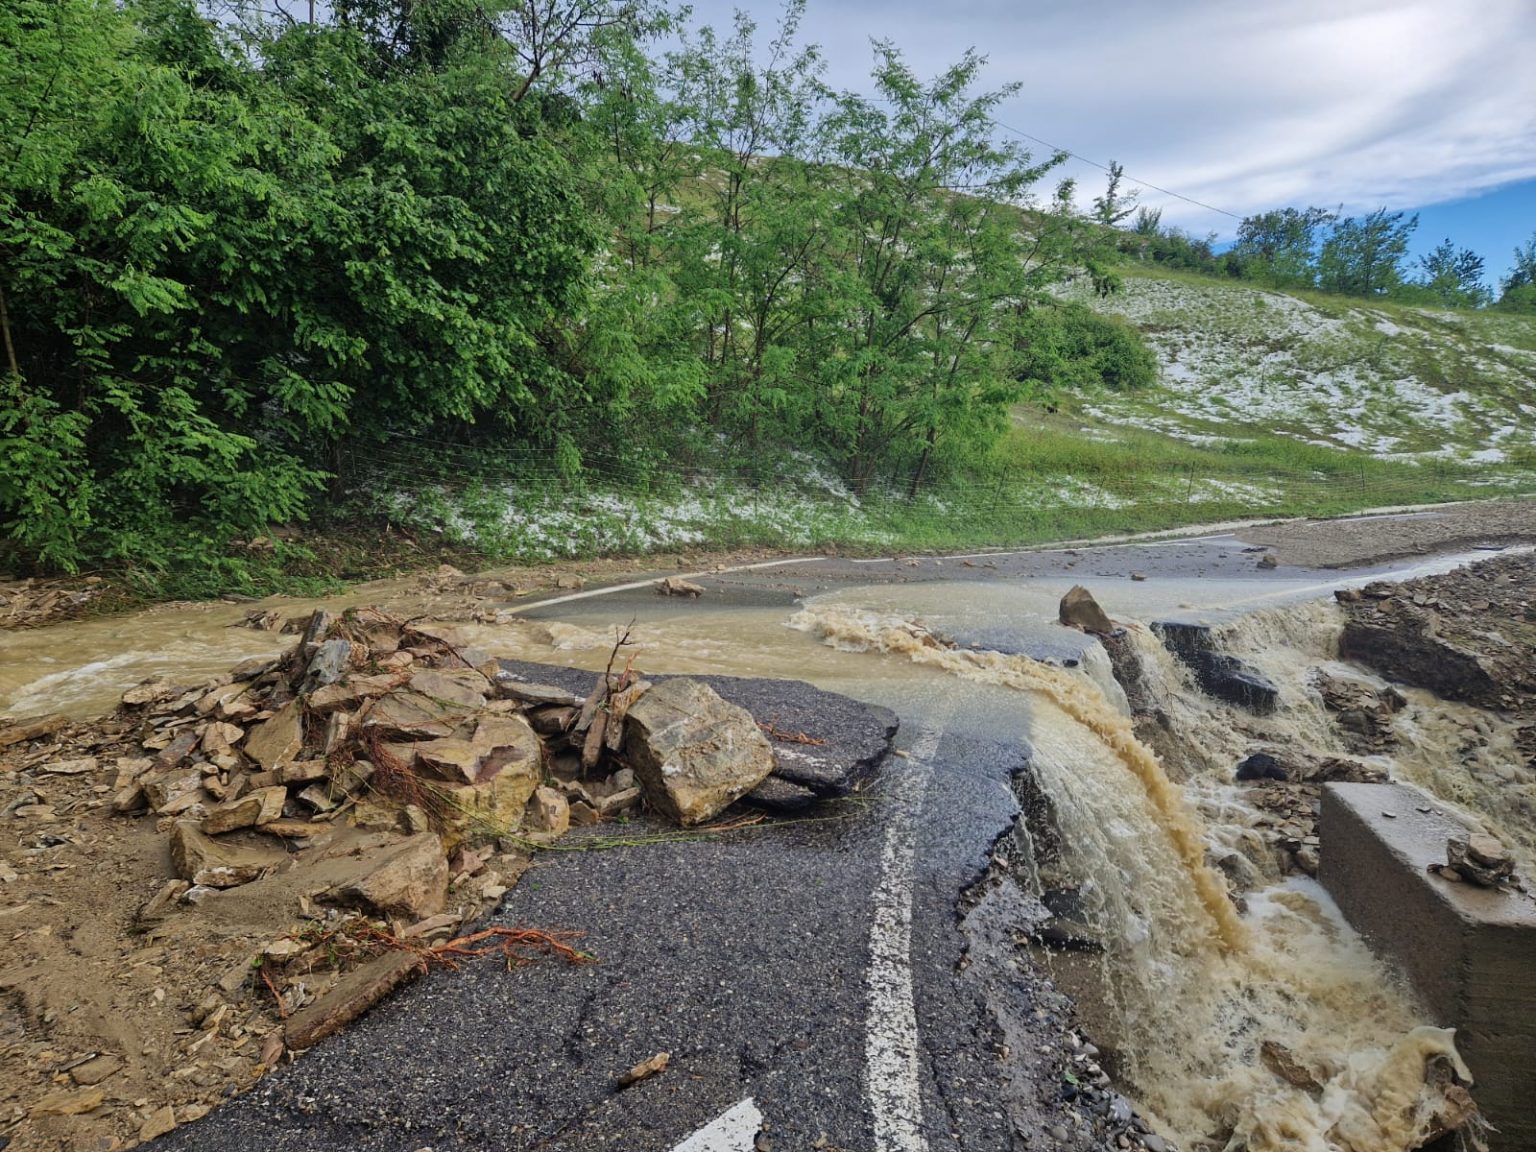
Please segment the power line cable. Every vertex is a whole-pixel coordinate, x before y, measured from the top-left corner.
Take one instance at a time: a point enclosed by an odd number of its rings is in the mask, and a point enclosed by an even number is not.
[[[1083,156],[1069,149],[1053,143],[989,116],[985,120],[994,127],[1014,134],[1022,138],[1070,157],[1106,173],[1110,172],[1109,166]],[[1146,188],[1206,210],[1240,221],[1245,218],[1240,215],[1138,178],[1122,170],[1122,177],[1133,184]],[[877,101],[884,103],[893,103],[889,98],[873,97]]]
[[[988,121],[994,126],[1059,153],[1064,154],[1107,173],[1111,171],[1108,166],[995,119],[988,116]],[[1122,177],[1133,184],[1149,189],[1212,212],[1238,220],[1244,219],[1240,215],[1181,194],[1126,173],[1122,169]]]

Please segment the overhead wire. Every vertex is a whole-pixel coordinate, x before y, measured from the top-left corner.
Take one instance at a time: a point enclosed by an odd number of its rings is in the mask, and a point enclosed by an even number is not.
[[[1067,148],[1057,145],[989,116],[987,121],[997,128],[1011,133],[1107,173],[1112,173],[1109,166],[1083,156]],[[1148,189],[1206,210],[1237,220],[1244,219],[1240,215],[1136,177],[1122,170],[1120,175],[1128,182],[1139,187]]]

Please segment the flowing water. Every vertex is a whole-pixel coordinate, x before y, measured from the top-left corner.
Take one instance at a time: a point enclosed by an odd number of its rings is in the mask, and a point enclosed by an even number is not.
[[[1419,1009],[1343,923],[1323,891],[1309,880],[1275,885],[1250,898],[1248,915],[1239,917],[1222,878],[1204,862],[1212,832],[1133,731],[1130,720],[1090,678],[1023,657],[936,647],[928,631],[912,622],[839,607],[811,606],[793,622],[841,649],[889,654],[977,683],[1004,686],[1029,698],[1033,773],[1051,802],[1070,866],[1086,879],[1092,920],[1104,928],[1103,992],[1113,1020],[1114,1042],[1144,1106],[1170,1133],[1187,1139],[1222,1130],[1253,1152],[1288,1149],[1395,1152],[1415,1146],[1428,1116],[1412,1106],[1424,1088],[1424,1058],[1437,1053],[1456,1060],[1451,1034],[1419,1025]],[[1262,1041],[1281,1043],[1324,1085],[1319,1098],[1268,1072],[1258,1056]]]
[[[1230,779],[1232,765],[1254,739],[1290,740],[1316,749],[1335,749],[1338,737],[1308,680],[1316,666],[1361,675],[1332,661],[1340,619],[1323,594],[1342,584],[1219,582],[1152,581],[1095,589],[1112,614],[1125,621],[1181,616],[1221,621],[1225,645],[1278,683],[1285,706],[1262,721],[1207,698],[1145,628],[1132,623],[1132,636],[1180,746],[1179,785],[1135,734],[1126,701],[1099,643],[1053,623],[1064,581],[850,587],[791,605],[732,607],[709,600],[688,606],[654,598],[562,604],[558,616],[462,626],[467,639],[501,656],[597,668],[606,664],[619,626],[627,626],[644,671],[795,677],[895,709],[913,728],[935,716],[1029,747],[1034,781],[1050,800],[1059,839],[1105,948],[1094,968],[1110,1046],[1138,1102],[1167,1134],[1185,1140],[1229,1133],[1234,1149],[1398,1152],[1415,1146],[1433,1099],[1423,1099],[1425,1056],[1441,1053],[1458,1065],[1450,1034],[1423,1026],[1423,1009],[1346,926],[1322,889],[1306,879],[1285,878],[1255,845],[1255,811]],[[292,640],[232,627],[252,606],[179,608],[0,637],[0,711],[104,711],[125,687],[158,670],[192,680]],[[1444,773],[1438,754],[1481,717],[1417,695],[1403,722],[1411,728],[1397,764],[1399,773],[1495,822],[1494,784],[1469,785]],[[1209,855],[1237,850],[1249,854],[1263,880],[1239,913]],[[1281,1044],[1323,1087],[1308,1093],[1273,1074],[1259,1056],[1264,1041]],[[1482,749],[1495,769],[1506,733],[1488,731]],[[1499,829],[1529,848],[1536,838],[1530,829]],[[971,646],[946,646],[933,633],[971,636]],[[377,586],[347,599],[389,602]],[[1011,651],[992,651],[1001,624]],[[280,606],[297,615],[309,606],[295,600]]]

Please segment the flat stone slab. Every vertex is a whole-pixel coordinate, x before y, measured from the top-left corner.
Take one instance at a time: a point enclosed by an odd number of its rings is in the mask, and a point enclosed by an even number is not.
[[[1497,1131],[1490,1138],[1490,1147],[1510,1152],[1536,1147],[1536,1097],[1531,1093],[1532,1069],[1536,1069],[1536,900],[1527,894],[1449,882],[1428,871],[1429,864],[1445,864],[1447,839],[1467,836],[1468,826],[1424,793],[1402,784],[1326,784],[1319,823],[1320,879],[1356,930],[1406,973],[1441,1025],[1457,1028],[1457,1046],[1477,1080],[1472,1093]]]

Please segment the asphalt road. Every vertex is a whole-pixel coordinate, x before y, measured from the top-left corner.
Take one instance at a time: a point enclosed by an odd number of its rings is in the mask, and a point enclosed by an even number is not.
[[[509,970],[493,960],[430,975],[238,1100],[161,1141],[165,1149],[283,1152],[302,1149],[690,1152],[941,1152],[1105,1148],[1125,1126],[1126,1105],[1111,1094],[1063,1087],[1072,1047],[1063,1000],[1012,942],[1014,928],[1035,911],[996,862],[1008,853],[1018,808],[1010,782],[1028,766],[1023,726],[1008,719],[1018,708],[974,687],[915,701],[904,714],[899,747],[867,789],[784,821],[715,838],[543,854],[494,915],[494,923],[579,931],[597,963],[580,967],[544,961]],[[1164,576],[1275,580],[1229,537],[1135,549],[1094,548],[960,560],[833,562],[712,578],[711,602],[777,603],[855,583],[997,579]],[[784,681],[738,680],[721,690],[784,729],[824,736],[851,755],[886,733],[888,715]],[[672,1054],[667,1071],[621,1092],[614,1085],[621,1072],[661,1051]],[[1005,621],[988,628],[988,645],[1007,648],[1011,629]],[[579,611],[594,593],[560,598],[559,612]],[[620,594],[639,607],[648,590]]]
[[[507,898],[494,923],[580,930],[596,964],[533,963],[511,971],[491,960],[431,975],[245,1096],[163,1141],[164,1148],[239,1150],[336,1149],[670,1150],[733,1109],[751,1120],[699,1149],[981,1150],[1076,1146],[1077,1140],[1037,1142],[1051,1124],[1087,1139],[1092,1124],[1057,1096],[1057,1081],[1014,1083],[1002,1070],[1006,1034],[989,1002],[996,964],[961,964],[971,944],[959,898],[987,874],[993,851],[1018,814],[1009,780],[1025,763],[1018,741],[981,741],[927,724],[902,733],[909,756],[892,756],[870,790],[816,807],[800,819],[712,839],[544,855]],[[826,732],[853,754],[887,731],[888,715],[787,682],[742,680],[725,694],[808,733]],[[1012,981],[1018,1017],[1030,1021],[1035,1049],[1061,1045],[1061,1001],[1027,977]],[[618,1075],[662,1050],[672,1054],[668,1070],[623,1092],[615,1089]]]

